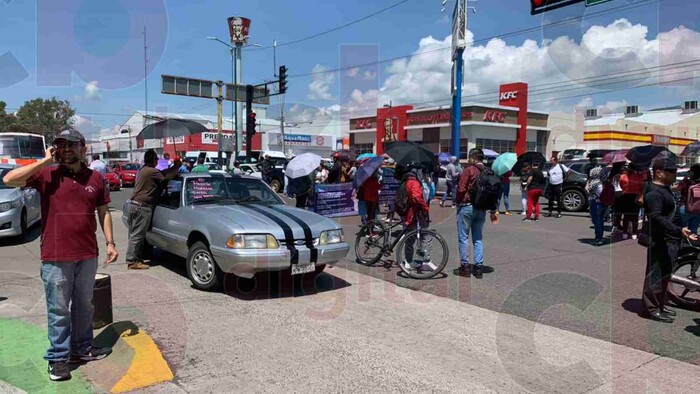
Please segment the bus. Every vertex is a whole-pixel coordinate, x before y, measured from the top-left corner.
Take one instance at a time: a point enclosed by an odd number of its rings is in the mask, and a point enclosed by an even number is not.
[[[6,164],[25,165],[44,158],[46,149],[45,139],[43,135],[26,133],[0,132],[0,164]]]

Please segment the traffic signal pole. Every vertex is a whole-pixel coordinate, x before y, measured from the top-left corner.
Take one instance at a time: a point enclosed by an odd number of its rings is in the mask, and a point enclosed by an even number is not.
[[[222,163],[222,143],[223,135],[222,137],[223,117],[223,81],[217,81],[218,90],[217,103],[217,122],[218,134],[217,132],[218,154],[218,164],[223,166]]]

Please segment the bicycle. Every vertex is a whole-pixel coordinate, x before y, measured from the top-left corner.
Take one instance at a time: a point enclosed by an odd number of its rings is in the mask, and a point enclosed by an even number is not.
[[[364,224],[356,235],[355,249],[356,261],[361,264],[368,266],[374,265],[384,256],[389,257],[396,250],[396,261],[401,270],[408,276],[415,279],[427,279],[435,276],[443,271],[448,261],[449,255],[449,250],[446,240],[435,230],[422,228],[418,222],[415,229],[403,228],[398,236],[391,241],[393,229],[401,225],[401,221],[395,222],[391,221],[388,228],[379,220],[373,219]],[[436,255],[428,250],[435,241],[440,245],[442,254],[436,265]],[[365,254],[372,248],[378,248],[377,253],[369,256]],[[417,256],[421,260],[413,260]],[[419,264],[418,268],[413,264]]]
[[[677,305],[689,309],[700,309],[700,277],[697,276],[697,272],[700,265],[700,247],[694,245],[689,241],[684,241],[682,245],[677,263],[673,269],[667,290],[668,297]]]

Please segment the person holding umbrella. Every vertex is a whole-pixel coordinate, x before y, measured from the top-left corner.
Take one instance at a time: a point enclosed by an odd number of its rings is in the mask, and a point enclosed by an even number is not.
[[[376,219],[379,196],[379,191],[381,187],[379,180],[379,170],[383,163],[383,157],[373,157],[363,163],[356,172],[353,182],[354,187],[357,191],[358,205],[362,206],[361,210],[364,215],[360,214],[363,225],[366,221]]]
[[[532,221],[536,222],[539,221],[540,207],[539,199],[543,192],[546,185],[546,180],[540,168],[540,163],[537,162],[532,163],[532,168],[526,184],[527,194],[527,214],[523,221],[528,222]]]
[[[296,207],[304,209],[306,208],[309,196],[313,195],[314,183],[316,176],[316,172],[318,165],[322,160],[320,156],[312,153],[304,153],[293,158],[287,165],[285,171],[285,176],[289,179],[287,191],[289,195],[294,195],[296,199]]]

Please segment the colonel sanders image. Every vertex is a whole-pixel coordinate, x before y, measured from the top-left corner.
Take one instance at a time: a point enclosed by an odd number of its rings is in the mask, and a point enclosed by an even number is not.
[[[397,141],[397,136],[395,131],[394,130],[393,126],[393,122],[391,118],[385,118],[384,123],[384,131],[385,133],[383,139],[382,137],[382,142],[393,142]]]
[[[230,17],[229,20],[231,41],[239,45],[243,45],[247,43],[250,20],[245,18],[237,17]]]

